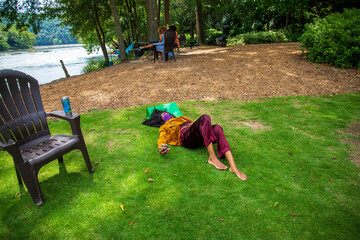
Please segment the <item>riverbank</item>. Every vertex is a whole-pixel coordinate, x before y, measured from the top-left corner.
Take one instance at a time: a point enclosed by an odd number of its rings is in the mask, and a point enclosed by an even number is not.
[[[204,46],[191,49],[187,48],[180,49],[180,53],[175,52],[176,60],[165,63],[158,61],[154,64],[151,56],[125,62],[111,67],[86,74],[64,79],[40,86],[42,97],[46,111],[61,110],[60,98],[68,95],[74,112],[85,113],[92,109],[104,110],[121,108],[161,102],[196,100],[215,101],[234,98],[242,100],[247,100],[280,96],[340,94],[360,91],[360,71],[353,69],[339,69],[323,64],[309,63],[299,49],[299,43],[282,43],[280,44],[266,44],[235,46],[226,48]]]
[[[82,70],[87,64],[90,59],[95,58],[102,57],[100,52],[88,55],[82,44],[70,44],[66,45],[60,45],[38,46],[32,49],[24,50],[9,51],[0,53],[0,69],[11,69],[24,72],[32,76],[38,80],[41,85],[65,77],[64,72],[59,60],[63,60],[68,71],[71,76],[80,75]]]

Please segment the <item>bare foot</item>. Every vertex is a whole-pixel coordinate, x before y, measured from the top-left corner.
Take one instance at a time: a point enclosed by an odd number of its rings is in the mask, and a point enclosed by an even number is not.
[[[232,172],[237,175],[237,177],[241,179],[242,180],[247,180],[247,179],[246,175],[238,170],[239,169],[234,170],[230,167],[229,171],[230,170]]]
[[[219,170],[226,170],[227,168],[227,166],[226,166],[220,161],[216,158],[212,159],[213,158],[209,158],[208,163],[214,166],[215,167]]]

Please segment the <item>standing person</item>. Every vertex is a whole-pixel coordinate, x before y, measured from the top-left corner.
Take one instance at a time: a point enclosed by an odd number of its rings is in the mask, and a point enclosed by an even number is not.
[[[179,117],[175,117],[169,113],[161,111],[155,109],[151,116],[151,118],[144,121],[143,124],[150,126],[159,127],[158,151],[162,154],[168,154],[170,149],[169,149],[168,144],[176,146],[182,145],[187,148],[193,149],[199,147],[205,146],[207,148],[209,155],[208,163],[220,170],[226,170],[227,168],[219,159],[226,158],[230,166],[229,170],[235,174],[239,179],[243,180],[247,179],[246,175],[237,169],[231,150],[222,129],[219,125],[211,125],[211,118],[207,115],[203,115],[194,122],[188,118],[183,116]],[[214,141],[217,145],[217,156],[215,153],[213,146]]]

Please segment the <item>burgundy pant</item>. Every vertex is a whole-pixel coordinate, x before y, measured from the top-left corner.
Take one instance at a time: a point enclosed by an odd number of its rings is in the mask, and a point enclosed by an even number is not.
[[[193,149],[194,148],[206,146],[207,147],[211,142],[216,142],[217,146],[217,153],[219,158],[225,158],[224,153],[231,150],[225,137],[222,128],[218,125],[211,125],[211,118],[207,115],[203,115],[198,119],[189,127],[182,129],[180,133],[180,142],[184,147]]]

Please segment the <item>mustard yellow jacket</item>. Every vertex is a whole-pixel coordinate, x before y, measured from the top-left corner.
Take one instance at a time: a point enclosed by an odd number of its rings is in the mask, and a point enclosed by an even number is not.
[[[180,145],[180,139],[179,141],[180,133],[180,126],[184,123],[190,121],[192,121],[188,118],[183,116],[180,117],[172,118],[167,121],[160,127],[159,132],[158,147],[160,148],[162,144],[168,144],[176,146]]]

